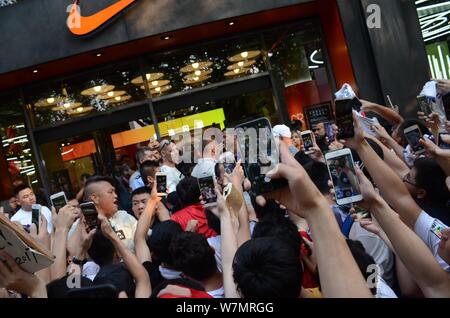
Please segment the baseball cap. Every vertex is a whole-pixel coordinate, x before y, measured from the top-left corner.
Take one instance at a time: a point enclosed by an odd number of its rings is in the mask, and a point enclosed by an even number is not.
[[[285,125],[277,125],[273,127],[272,131],[274,136],[277,137],[281,137],[290,138],[293,136],[289,127]]]

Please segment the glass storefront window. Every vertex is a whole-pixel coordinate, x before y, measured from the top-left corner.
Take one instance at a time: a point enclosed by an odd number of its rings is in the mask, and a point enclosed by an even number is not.
[[[111,69],[97,71],[65,80],[45,84],[26,92],[28,100],[31,102],[35,116],[35,125],[40,126],[47,125],[80,117],[95,113],[108,111],[108,110],[145,99],[145,92],[132,83],[133,78],[139,75],[139,71],[136,65],[128,65],[120,67],[115,67]]]
[[[34,158],[26,128],[23,110],[23,101],[20,95],[13,94],[13,95],[2,97],[0,103],[0,128],[1,146],[0,153],[1,177],[2,175],[1,185],[4,191],[8,187],[11,191],[15,185],[22,183],[29,184],[39,196],[39,177],[36,162]],[[11,193],[7,194],[2,194],[2,196],[11,195]]]
[[[219,43],[209,46],[204,46],[187,49],[180,53],[166,54],[154,57],[148,59],[148,65],[145,71],[150,90],[154,98],[173,93],[192,90],[196,88],[237,78],[259,73],[265,71],[265,67],[264,62],[265,54],[262,50],[262,46],[257,35],[250,37],[243,37],[233,40]],[[135,84],[144,90],[142,78],[135,79]]]
[[[313,118],[306,118],[308,109],[312,107],[317,107],[322,104],[326,104],[331,107],[332,91],[327,67],[328,63],[325,52],[325,46],[322,39],[320,25],[312,21],[308,21],[290,30],[278,30],[265,33],[266,45],[271,48],[269,53],[270,61],[274,68],[279,71],[282,80],[284,84],[284,94],[291,120],[302,120],[304,128],[313,128],[308,126],[308,122],[313,122]]]

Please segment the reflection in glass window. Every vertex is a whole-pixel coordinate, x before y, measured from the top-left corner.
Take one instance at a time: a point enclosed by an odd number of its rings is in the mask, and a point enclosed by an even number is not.
[[[54,82],[39,87],[29,92],[29,98],[33,107],[37,126],[46,125],[88,115],[88,114],[107,111],[123,105],[142,100],[145,98],[145,92],[131,82],[139,74],[137,68],[133,66],[129,66],[111,70],[93,72],[83,76],[74,78],[59,82]]]

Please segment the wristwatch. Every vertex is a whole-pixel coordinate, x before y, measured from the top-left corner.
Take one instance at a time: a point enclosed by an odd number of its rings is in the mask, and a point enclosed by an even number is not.
[[[80,260],[75,257],[72,258],[72,263],[80,266],[84,266],[87,262],[87,260],[88,259]]]

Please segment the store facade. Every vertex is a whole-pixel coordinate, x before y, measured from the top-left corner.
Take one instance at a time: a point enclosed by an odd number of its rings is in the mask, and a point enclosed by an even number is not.
[[[78,190],[82,173],[120,175],[125,164],[131,162],[137,147],[152,138],[170,138],[179,133],[201,127],[231,127],[240,122],[263,116],[268,117],[274,125],[299,118],[309,128],[319,121],[332,120],[332,94],[343,83],[350,83],[364,98],[382,102],[391,82],[382,80],[387,70],[379,67],[383,62],[382,48],[377,47],[381,31],[368,29],[366,19],[370,16],[365,1],[303,0],[251,1],[222,0],[218,1],[78,1],[81,15],[65,24],[74,1],[22,1],[0,8],[0,23],[13,32],[0,35],[5,48],[0,53],[0,103],[2,147],[0,151],[1,199],[9,197],[15,179],[20,179],[32,185],[44,198],[63,189],[69,196]],[[104,24],[91,20],[100,29],[76,29],[78,19],[95,15],[115,3],[122,3],[125,9]],[[389,94],[401,102],[407,99],[412,84],[404,83],[404,87]],[[426,63],[410,73],[406,81],[412,82],[424,76]],[[390,6],[390,11],[415,10],[408,2],[399,0],[397,6]],[[424,50],[412,40],[403,44],[399,51]],[[35,17],[28,25],[17,22],[31,14]],[[390,20],[381,20],[385,35]],[[389,72],[402,69],[397,62]],[[405,30],[411,21],[403,21]],[[383,1],[380,6],[383,14]]]

